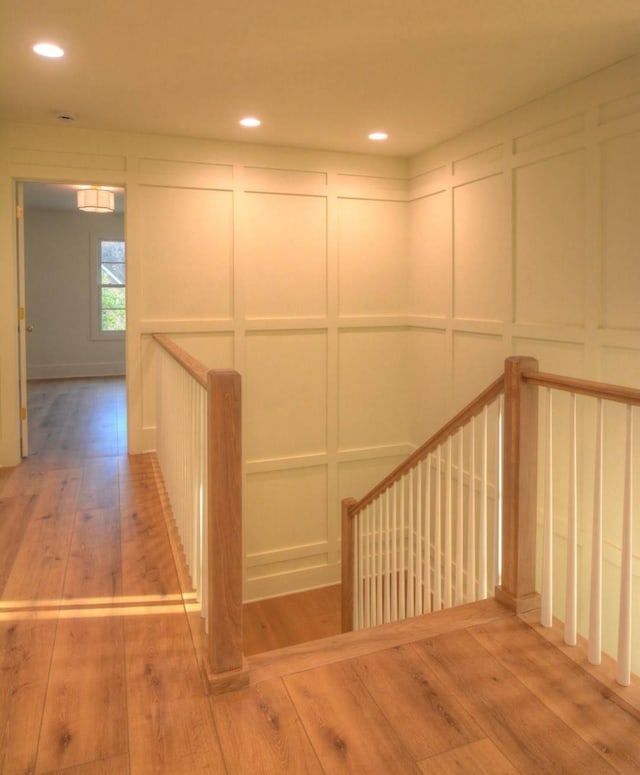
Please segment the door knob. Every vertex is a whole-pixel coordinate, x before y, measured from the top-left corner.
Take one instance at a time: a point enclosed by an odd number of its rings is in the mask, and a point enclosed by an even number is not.
[[[32,325],[27,325],[26,330],[26,331],[30,333],[34,330]]]

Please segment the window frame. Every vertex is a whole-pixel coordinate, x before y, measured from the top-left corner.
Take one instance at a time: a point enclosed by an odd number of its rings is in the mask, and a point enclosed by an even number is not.
[[[111,340],[123,340],[126,334],[126,324],[127,304],[126,299],[127,277],[126,242],[123,234],[104,233],[92,233],[91,263],[91,338],[96,341]],[[121,242],[125,244],[125,280],[123,286],[115,286],[125,288],[125,329],[121,331],[104,331],[101,326],[102,312],[101,293],[103,286],[101,282],[101,266],[102,262],[101,245],[106,241]]]

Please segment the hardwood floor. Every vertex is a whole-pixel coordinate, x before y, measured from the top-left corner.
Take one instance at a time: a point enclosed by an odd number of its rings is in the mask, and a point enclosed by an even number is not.
[[[246,656],[257,654],[267,651],[336,635],[341,632],[341,607],[340,585],[333,585],[305,592],[247,603],[243,608],[244,652]]]
[[[32,456],[15,470],[0,470],[0,767],[2,775],[65,773],[69,775],[186,775],[212,773],[481,773],[636,773],[640,771],[640,686],[620,689],[605,670],[587,667],[582,651],[560,648],[555,630],[541,631],[529,617],[517,618],[492,600],[397,624],[248,656],[252,684],[244,691],[209,699],[204,693],[190,602],[179,555],[173,552],[152,455],[128,457],[125,451],[125,406],[122,380],[65,382],[35,384],[31,387]],[[269,647],[336,630],[333,608],[339,590],[332,589],[246,606],[247,653],[260,649],[260,636]],[[307,615],[318,621],[319,633],[303,624]]]

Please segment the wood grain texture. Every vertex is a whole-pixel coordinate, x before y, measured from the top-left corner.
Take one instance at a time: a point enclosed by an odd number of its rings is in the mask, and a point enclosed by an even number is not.
[[[37,747],[48,683],[49,669],[56,631],[56,621],[41,622],[36,620],[13,621],[9,619],[0,623],[0,774],[10,775],[35,771]]]
[[[525,369],[523,375],[524,380],[531,384],[588,396],[595,398],[600,398],[634,406],[640,406],[640,390],[634,388],[569,377]]]
[[[247,659],[252,683],[297,672],[320,665],[324,665],[372,653],[380,650],[431,637],[444,633],[514,615],[492,599],[482,601],[423,616],[416,617],[366,630],[343,634],[317,641],[313,641],[267,653],[252,656]]]
[[[588,660],[588,646],[587,641],[579,635],[576,646],[568,646],[564,641],[564,624],[555,618],[552,627],[543,627],[540,623],[540,614],[538,610],[520,614],[519,618],[588,674],[597,680],[612,695],[616,696],[616,702],[620,703],[622,707],[627,707],[640,713],[640,677],[632,675],[632,686],[624,687],[617,683],[616,678],[617,663],[613,658],[603,652],[601,665],[592,665]]]
[[[429,673],[423,660],[408,646],[401,646],[362,657],[355,661],[355,670],[396,732],[403,745],[415,760],[429,757],[483,737],[483,732],[459,701],[438,679]]]
[[[341,580],[342,584],[341,619],[343,632],[353,631],[354,603],[354,574],[355,552],[355,518],[351,516],[350,511],[355,505],[356,501],[352,498],[347,498],[342,501],[341,514],[341,530],[342,534],[341,549]]]
[[[173,775],[178,772],[205,771],[208,767],[213,772],[225,772],[207,699],[203,687],[189,627],[184,614],[160,614],[128,618],[125,623],[125,630],[130,756],[132,773],[147,773]]]
[[[89,413],[91,386],[87,380],[71,385],[52,383],[53,398],[39,385],[43,425],[32,448],[41,458],[16,467],[4,480],[2,503],[23,499],[3,513],[25,523],[21,537],[0,523],[0,558],[10,570],[8,591],[22,590],[35,599],[0,599],[0,774],[79,775],[222,775],[226,772],[394,772],[512,772],[505,762],[520,772],[576,772],[625,771],[640,730],[640,683],[626,689],[615,685],[607,659],[602,669],[588,665],[581,646],[568,650],[556,629],[541,632],[532,615],[517,618],[493,599],[365,632],[335,635],[323,643],[300,644],[272,653],[250,657],[254,683],[249,690],[220,698],[207,698],[200,676],[197,611],[185,604],[188,588],[170,593],[176,573],[167,544],[169,533],[162,529],[162,497],[151,455],[106,459],[103,481],[95,458],[82,457],[82,428],[96,440],[101,433],[117,434],[122,422],[108,422],[109,411],[121,418],[121,401],[112,399],[117,382],[96,390],[100,417],[94,422]],[[70,520],[74,521],[73,552],[97,551],[97,537],[108,535],[107,512],[120,523],[122,591],[111,598],[110,572],[90,573],[84,589],[98,592],[93,600],[47,597],[59,584],[59,570],[47,569],[52,552],[37,550],[41,542],[52,550],[60,530],[61,565],[69,563],[72,544]],[[305,602],[305,595],[260,603],[262,617],[270,604],[279,612],[270,633],[303,635],[306,615],[314,619],[339,611],[336,587],[322,603]],[[78,484],[62,487],[66,474],[86,465],[92,473],[82,479],[86,504],[103,502],[110,486],[118,496],[118,505],[76,510],[73,501]],[[69,586],[79,592],[87,563],[78,558],[70,564]],[[526,633],[553,644],[554,654],[529,648]],[[68,441],[53,432],[80,423]],[[96,512],[101,519],[79,520],[84,511]],[[484,738],[459,745],[460,738],[476,734]],[[571,659],[572,669],[561,670],[561,659]],[[51,511],[61,518],[38,520]],[[441,751],[417,760],[426,751]]]
[[[419,772],[417,765],[360,679],[353,661],[345,661],[307,671],[287,677],[284,681],[322,766],[326,773],[396,773],[406,775]]]
[[[466,773],[470,775],[518,775],[518,772],[490,739],[484,738],[428,759],[419,763],[423,775],[462,775]]]
[[[538,408],[537,389],[534,385],[524,383],[522,379],[523,370],[533,372],[539,367],[535,358],[515,357],[506,358],[504,376],[503,479],[502,583],[496,594],[500,601],[518,611],[538,605],[535,583],[537,497],[537,470]]]
[[[3,599],[16,601],[59,598],[62,594],[71,534],[75,519],[74,514],[81,476],[81,469],[47,471],[42,481],[42,491],[36,496],[29,514],[24,515],[25,530],[3,593]]]
[[[209,574],[208,613],[209,632],[208,641],[209,667],[212,673],[225,672],[240,669],[243,663],[242,638],[242,472],[241,379],[236,371],[210,371],[207,379],[208,447],[207,455],[208,479],[208,570]]]
[[[616,771],[608,764],[542,702],[511,674],[509,670],[493,657],[465,630],[414,644],[413,648],[424,658],[429,669],[459,698],[466,708],[479,722],[485,732],[521,773],[560,772],[611,773]]]
[[[68,768],[64,770],[64,775],[129,775],[129,758],[127,754],[104,760],[99,760]]]
[[[101,618],[61,620],[58,624],[38,752],[36,772],[43,773],[100,759],[107,759],[126,753],[128,749],[126,688],[125,690],[123,627],[121,618],[105,616]]]
[[[586,675],[576,664],[538,635],[517,618],[487,626],[474,628],[471,633],[484,647],[498,659],[531,691],[564,722],[573,729],[600,755],[622,773],[640,773],[640,736],[638,732],[640,713],[631,709],[625,710],[615,701],[616,697],[595,680]]]
[[[339,634],[341,630],[340,621],[341,589],[340,585],[333,585],[303,592],[243,604],[243,638],[245,655],[259,654],[268,651]]]
[[[324,773],[283,683],[279,679],[272,681],[267,681],[243,691],[210,699],[228,774],[257,775],[261,773],[291,773],[295,775],[306,773]]]
[[[91,509],[77,512],[72,535],[63,594],[65,598],[102,598],[106,601],[111,600],[122,594],[121,554],[120,547],[120,512],[114,508]]]
[[[183,590],[178,578],[174,553],[168,538],[168,532],[161,498],[157,488],[156,476],[151,468],[153,462],[147,454],[144,468],[130,457],[119,462],[120,496],[121,549],[123,588],[124,595],[169,595],[178,594]]]
[[[11,574],[16,557],[22,545],[24,536],[30,520],[33,509],[37,500],[37,495],[17,495],[0,499],[0,546],[4,549],[0,553],[0,591],[4,590],[6,584]]]

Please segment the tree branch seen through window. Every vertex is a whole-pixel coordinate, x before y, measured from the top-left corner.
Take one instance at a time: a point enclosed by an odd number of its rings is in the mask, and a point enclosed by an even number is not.
[[[126,299],[125,276],[125,241],[101,239],[99,245],[99,323],[101,332],[124,332],[126,328]]]

